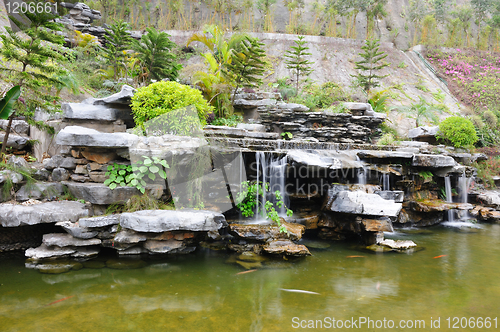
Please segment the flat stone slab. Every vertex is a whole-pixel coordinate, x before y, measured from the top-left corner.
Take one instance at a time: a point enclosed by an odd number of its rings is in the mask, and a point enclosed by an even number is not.
[[[134,195],[140,195],[140,191],[138,189],[131,187],[118,187],[114,189],[111,189],[107,186],[101,183],[87,183],[65,182],[61,183],[66,186],[71,194],[78,199],[82,199],[93,204],[106,205],[117,203],[124,203]]]
[[[225,126],[205,126],[204,131],[205,135],[218,137],[219,136],[231,138],[243,138],[262,139],[266,139],[275,140],[280,138],[278,133],[270,133],[258,131],[251,131],[241,128],[237,128]]]
[[[30,248],[25,251],[25,256],[30,258],[37,259],[42,259],[47,258],[67,256],[72,254],[76,252],[76,250],[72,248],[50,247],[44,244],[36,248]]]
[[[386,200],[392,200],[396,202],[397,203],[402,203],[404,199],[404,191],[393,191],[385,190],[383,191],[375,191],[374,193]]]
[[[117,118],[114,110],[102,105],[96,105],[77,103],[63,103],[62,107],[64,118],[74,120],[85,120],[108,121],[115,121]]]
[[[225,219],[224,215],[214,212],[201,210],[197,211],[185,210],[178,211],[168,210],[144,210],[135,212],[121,214],[120,219],[120,223],[121,227],[133,230],[139,232],[152,232],[157,233],[176,230],[199,231],[215,231],[227,225]]]
[[[367,159],[372,159],[370,158],[377,159],[412,159],[414,155],[414,151],[413,150],[405,151],[407,150],[391,151],[369,150],[360,150],[362,151],[358,151],[358,155],[360,158]]]
[[[81,218],[78,222],[78,223],[81,227],[92,228],[97,228],[120,224],[119,223],[120,215],[118,214],[119,215],[114,215],[102,216],[87,218]]]
[[[84,227],[81,227],[78,222],[74,223],[69,221],[62,221],[64,222],[60,222],[56,223],[56,226],[59,226],[63,228],[67,233],[76,238],[83,239],[89,239],[94,237],[98,235],[98,231],[92,230],[88,228]]]
[[[88,216],[88,211],[82,203],[74,201],[63,201],[59,202],[50,202],[27,206],[11,204],[0,204],[0,224],[4,227],[15,227],[27,225],[33,225],[43,223],[54,223],[62,221],[71,221],[76,222],[79,218]]]
[[[126,133],[103,133],[96,130],[78,126],[69,126],[61,130],[56,137],[56,143],[60,145],[103,148],[126,148],[136,144],[139,139],[139,137],[135,135]]]
[[[370,194],[360,191],[350,192],[352,191],[340,191],[334,198],[330,197],[325,207],[326,210],[336,212],[361,215],[379,216],[396,217],[402,209],[402,203],[396,203],[391,200],[386,200],[375,194]]]
[[[412,161],[412,166],[429,167],[439,168],[444,167],[451,167],[457,165],[456,161],[450,156],[437,155],[419,154],[414,154]]]
[[[89,258],[94,257],[98,255],[100,251],[100,248],[98,247],[78,247],[80,248],[76,248],[76,251],[70,256],[77,258]]]
[[[48,234],[44,234],[42,241],[46,246],[69,247],[79,247],[99,245],[101,244],[101,239],[81,239],[75,238],[69,234],[65,233],[50,233]]]
[[[290,163],[295,163],[307,166],[308,168],[315,169],[345,169],[362,168],[363,164],[355,159],[355,154],[348,151],[343,152],[339,152],[328,150],[310,150],[306,151],[300,150],[292,150],[287,153],[287,157]]]
[[[306,246],[297,244],[289,240],[274,240],[269,242],[261,248],[263,251],[270,254],[275,254],[291,256],[310,256],[311,254]]]
[[[447,211],[451,209],[466,210],[471,210],[474,208],[472,204],[466,203],[452,203],[434,199],[433,200],[427,199],[426,200],[412,201],[410,202],[410,206],[413,211],[420,212],[438,212]]]

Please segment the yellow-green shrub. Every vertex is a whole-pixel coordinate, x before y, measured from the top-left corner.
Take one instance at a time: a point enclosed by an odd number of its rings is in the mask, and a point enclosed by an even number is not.
[[[202,95],[200,91],[179,83],[171,81],[162,81],[154,83],[142,88],[139,88],[132,98],[132,112],[137,126],[141,126],[146,122],[163,114],[192,105],[197,111],[201,124],[205,126],[207,115],[213,111],[213,107],[209,105]]]

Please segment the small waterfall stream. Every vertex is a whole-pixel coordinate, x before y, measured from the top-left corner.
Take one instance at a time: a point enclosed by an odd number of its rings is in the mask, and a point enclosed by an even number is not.
[[[390,191],[390,174],[388,173],[383,173],[382,176],[382,187],[383,191]]]
[[[256,153],[256,179],[257,183],[261,183],[264,195],[260,197],[260,202],[255,202],[263,208],[267,198],[272,202],[276,201],[274,192],[279,191],[286,206],[289,206],[289,199],[285,189],[286,177],[287,157],[272,156],[273,154],[260,151]],[[280,215],[285,215],[286,212],[285,205],[277,210]],[[256,221],[262,218],[261,215],[256,214]],[[266,191],[266,184],[270,185]]]
[[[359,157],[359,156],[356,155],[356,160],[362,164],[363,166],[357,170],[357,184],[364,185],[368,184],[367,183],[367,169],[366,169],[364,164]]]
[[[452,203],[453,202],[452,195],[452,191],[450,178],[451,177],[447,176],[445,178],[445,186],[446,198],[446,202]],[[454,222],[454,209],[450,209],[446,212],[448,212],[448,221],[450,222]]]

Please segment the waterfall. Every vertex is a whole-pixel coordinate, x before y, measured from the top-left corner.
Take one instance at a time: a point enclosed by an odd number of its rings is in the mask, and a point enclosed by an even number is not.
[[[459,178],[460,198],[460,202],[463,203],[468,203],[468,196],[471,179],[472,178],[467,178],[465,174],[465,169],[462,174]]]
[[[256,153],[256,179],[257,183],[261,182],[262,190],[264,192],[259,201],[255,202],[263,209],[267,198],[272,202],[276,202],[275,191],[279,191],[286,206],[289,206],[289,198],[286,193],[285,186],[286,177],[287,157],[278,158],[278,156],[274,157],[271,153],[267,153],[260,151]],[[285,205],[277,210],[279,214],[284,215],[286,211]],[[262,217],[256,214],[256,220],[258,220]],[[266,183],[270,185],[266,191]]]
[[[382,187],[383,191],[390,191],[390,174],[388,173],[383,173],[382,176]]]
[[[263,153],[261,152],[256,152],[256,180],[257,185],[258,185],[260,177],[259,176],[259,171],[261,155],[263,155]],[[260,196],[256,195],[256,209],[255,218],[257,222],[259,219],[259,214],[257,213],[259,205],[259,200],[258,202],[259,197]]]
[[[356,155],[356,160],[362,164],[362,168],[359,168],[357,171],[357,184],[364,185],[366,185],[366,178],[367,180],[366,173],[366,169],[363,162],[360,160],[359,156]]]
[[[445,183],[446,201],[450,203],[452,203],[453,202],[452,197],[452,193],[450,177],[446,175],[445,179]],[[453,209],[449,209],[448,212],[448,221],[453,222],[454,220],[454,213]]]

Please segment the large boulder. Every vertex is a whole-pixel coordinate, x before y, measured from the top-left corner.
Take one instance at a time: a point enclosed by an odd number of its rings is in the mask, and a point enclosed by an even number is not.
[[[371,194],[361,191],[341,191],[336,194],[333,190],[329,190],[327,200],[323,210],[330,211],[351,214],[371,216],[378,216],[397,217],[402,208],[402,203],[396,203],[392,200],[386,200],[376,194]]]
[[[59,202],[50,202],[27,206],[11,204],[0,204],[0,224],[4,227],[15,227],[27,225],[33,225],[43,223],[55,223],[61,221],[71,221],[76,222],[79,218],[88,216],[88,211],[82,203],[74,201],[63,201]]]
[[[229,227],[230,232],[239,237],[244,239],[265,242],[274,239],[282,238],[294,240],[300,240],[302,236],[305,231],[305,227],[304,225],[282,222],[282,224],[287,230],[287,232],[281,232],[278,226],[274,223],[269,225],[253,224],[246,225],[236,224],[231,224]]]
[[[7,147],[11,147],[19,150],[24,148],[28,142],[28,138],[17,135],[10,133],[8,139],[7,143]],[[5,134],[4,132],[0,132],[0,142],[2,142],[3,144]]]
[[[200,210],[196,211],[192,210],[173,211],[171,210],[144,210],[135,212],[121,214],[120,219],[120,223],[121,227],[133,230],[139,232],[152,232],[157,233],[176,230],[199,231],[215,231],[227,225],[225,219],[224,215],[215,212]]]
[[[86,120],[109,121],[115,121],[117,118],[114,110],[102,105],[94,105],[79,103],[62,103],[63,114],[65,119],[74,120]]]

